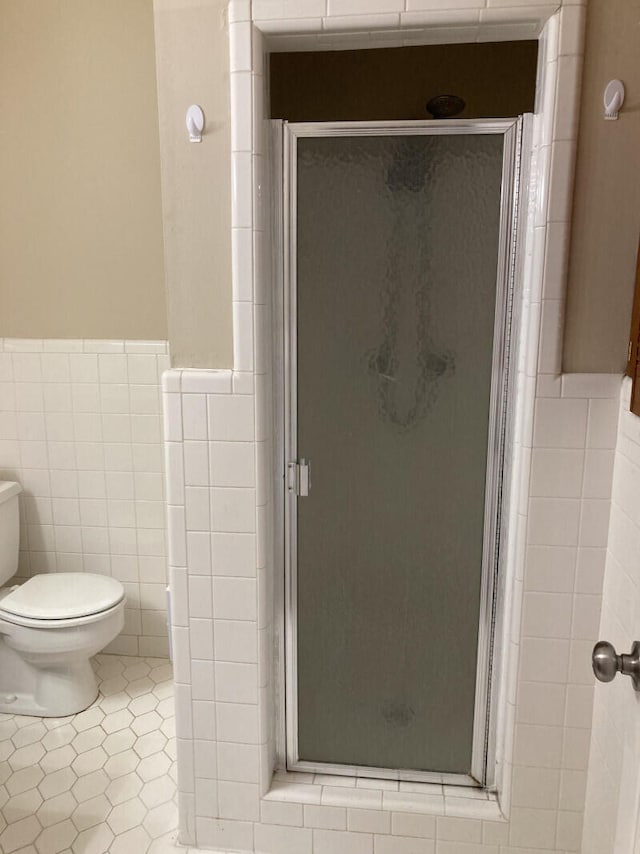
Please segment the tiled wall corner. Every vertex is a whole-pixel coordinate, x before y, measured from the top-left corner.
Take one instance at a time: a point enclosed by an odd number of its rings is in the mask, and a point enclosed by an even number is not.
[[[42,572],[83,571],[111,575],[121,581],[126,589],[125,629],[106,651],[134,655],[167,656],[164,484],[163,480],[160,375],[168,366],[168,346],[166,341],[1,339],[0,344],[0,478],[20,481],[21,545],[18,579]]]
[[[590,757],[588,768],[583,853],[588,854],[612,854],[634,850],[638,832],[638,796],[640,757],[640,735],[637,722],[638,699],[628,679],[619,676],[609,685],[596,684]],[[615,418],[608,412],[598,414],[601,446],[615,456],[610,523],[604,571],[605,580],[599,637],[613,643],[619,653],[627,653],[638,636],[638,617],[640,613],[640,572],[637,564],[640,551],[640,419],[629,411],[631,382],[626,378],[621,396],[617,435],[615,429]],[[582,568],[584,583],[598,583],[603,569],[599,560],[594,566],[587,561]]]
[[[593,678],[590,667],[591,648],[597,639],[609,518],[616,416],[621,378],[617,375],[563,376],[560,398],[536,398],[534,422],[518,684],[512,802],[538,811],[538,818],[552,820],[551,812],[555,810],[556,847],[569,851],[580,851],[593,696]],[[552,791],[556,793],[553,807],[550,801]]]
[[[259,799],[272,775],[269,691],[271,687],[271,666],[268,653],[271,647],[272,615],[267,605],[271,597],[261,590],[271,569],[263,541],[268,532],[263,510],[270,504],[262,482],[260,494],[256,488],[256,469],[265,464],[264,440],[257,442],[253,376],[245,372],[184,370],[165,373],[163,380],[166,444],[169,560],[172,597],[172,635],[174,647],[175,680],[181,823],[181,841],[211,844],[212,834],[231,839],[242,832],[235,824],[259,819]]]

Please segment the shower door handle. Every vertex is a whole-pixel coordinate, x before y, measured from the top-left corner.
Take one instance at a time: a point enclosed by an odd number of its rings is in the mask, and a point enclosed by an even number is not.
[[[310,469],[310,460],[301,457],[300,462],[292,461],[287,464],[288,474],[288,489],[289,493],[294,494],[300,497],[307,497],[311,486]]]
[[[629,654],[618,655],[613,645],[606,641],[600,641],[595,645],[592,655],[592,667],[597,680],[604,682],[611,682],[618,672],[631,677],[635,691],[640,691],[640,641],[635,641]]]

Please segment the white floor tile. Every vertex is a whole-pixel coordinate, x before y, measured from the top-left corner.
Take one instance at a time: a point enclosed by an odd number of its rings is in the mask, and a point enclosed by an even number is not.
[[[61,720],[4,715],[0,720],[0,778],[4,799],[0,795],[0,852],[36,851],[40,854],[105,854],[172,854],[186,849],[176,847],[177,808],[174,775],[175,745],[171,665],[164,659],[100,655],[93,662],[102,691],[89,710]]]

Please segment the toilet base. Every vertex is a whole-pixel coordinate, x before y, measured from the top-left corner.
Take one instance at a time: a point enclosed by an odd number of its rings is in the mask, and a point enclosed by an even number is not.
[[[80,661],[59,670],[39,673],[34,693],[22,692],[11,694],[0,693],[0,714],[18,714],[42,717],[64,717],[81,712],[95,701],[99,693],[95,676],[89,662]]]
[[[92,704],[98,696],[97,681],[89,660],[81,657],[54,664],[50,661],[45,669],[25,660],[0,639],[0,713],[28,715],[42,717],[65,717],[82,711]]]

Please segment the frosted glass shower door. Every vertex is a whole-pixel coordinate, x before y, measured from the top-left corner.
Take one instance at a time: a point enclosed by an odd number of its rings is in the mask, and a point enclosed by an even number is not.
[[[289,126],[289,351],[288,460],[310,460],[310,490],[299,486],[309,469],[292,466],[288,499],[289,767],[352,769],[381,776],[398,771],[444,773],[482,782],[481,760],[486,740],[490,640],[502,453],[504,342],[509,294],[506,279],[505,240],[511,219],[510,194],[505,188],[505,163],[513,155],[515,123],[448,125],[438,122],[407,128],[356,126]]]

